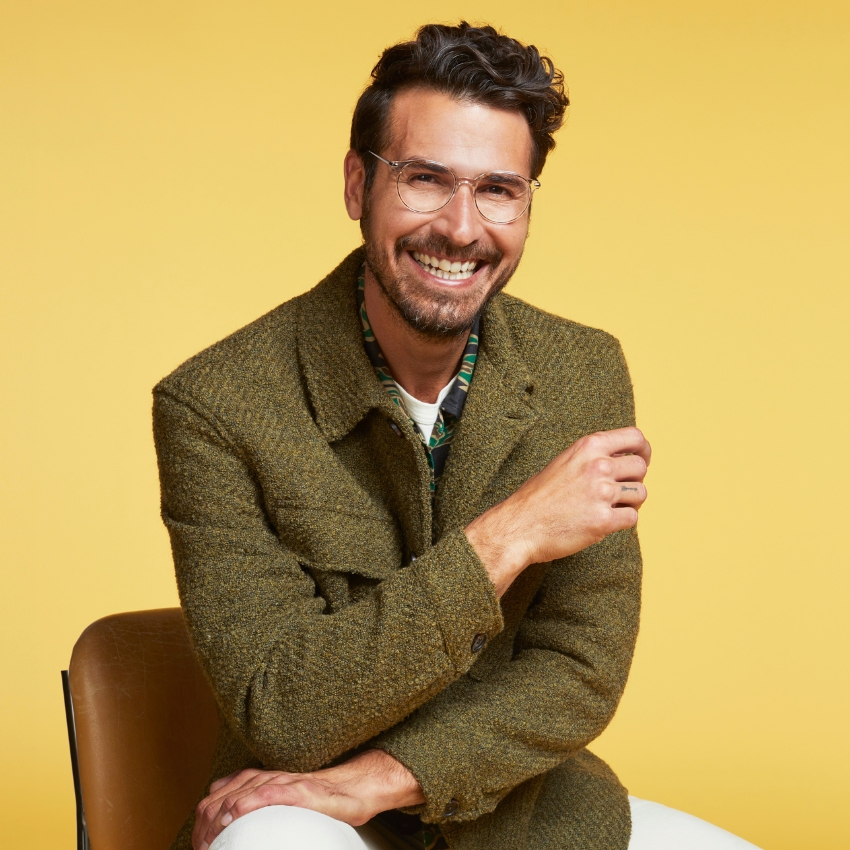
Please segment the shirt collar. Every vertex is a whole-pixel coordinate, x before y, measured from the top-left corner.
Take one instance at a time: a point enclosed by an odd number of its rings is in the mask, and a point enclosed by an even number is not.
[[[376,378],[376,373],[364,349],[362,329],[357,310],[355,282],[364,260],[363,248],[358,248],[315,287],[300,297],[296,322],[297,354],[308,400],[318,428],[330,443],[348,434],[373,409],[379,408],[402,425],[404,412],[393,403]],[[527,417],[534,405],[529,394],[532,382],[523,358],[514,341],[511,326],[499,295],[487,307],[481,317],[480,346],[476,361],[476,389],[470,393],[479,400],[466,412],[463,429],[473,434],[490,432],[478,427],[479,419]],[[498,396],[498,411],[490,408]],[[469,443],[477,447],[480,442],[477,438]]]
[[[357,305],[363,340],[363,346],[379,380],[392,399],[407,413],[402,396],[398,393],[397,386],[371,327],[365,305],[365,265],[359,269],[356,288]],[[469,335],[461,361],[460,369],[441,405],[439,410],[460,419],[473,375],[478,351],[481,317],[477,316],[473,327]]]

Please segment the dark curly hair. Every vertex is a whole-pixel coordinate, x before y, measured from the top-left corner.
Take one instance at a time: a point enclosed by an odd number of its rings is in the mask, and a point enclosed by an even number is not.
[[[387,48],[371,72],[372,81],[359,98],[353,114],[350,145],[363,159],[366,171],[366,188],[371,187],[378,161],[368,151],[382,152],[389,142],[388,120],[393,97],[402,89],[425,87],[465,100],[496,108],[520,111],[526,117],[532,136],[531,177],[539,177],[548,154],[555,147],[554,132],[561,127],[569,101],[562,76],[549,57],[542,56],[536,48],[501,34],[491,26],[474,27],[464,21],[456,26],[429,24],[419,29],[414,40]]]

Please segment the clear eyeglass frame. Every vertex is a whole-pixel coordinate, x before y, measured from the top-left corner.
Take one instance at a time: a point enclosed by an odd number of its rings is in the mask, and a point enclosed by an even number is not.
[[[389,161],[369,149],[368,153],[387,165],[396,173],[396,187],[399,198],[406,208],[418,213],[427,214],[436,212],[448,205],[454,197],[460,185],[469,184],[476,208],[481,216],[487,221],[497,224],[509,224],[521,218],[528,209],[531,203],[533,192],[542,185],[539,180],[522,176],[514,172],[503,171],[483,173],[474,178],[466,178],[458,177],[450,167],[442,163],[430,160],[416,159],[400,161]],[[434,166],[451,175],[454,182],[451,193],[442,204],[432,209],[424,210],[413,207],[406,201],[401,190],[401,177],[405,167],[417,163],[427,166]],[[526,202],[522,210],[510,219],[494,219],[484,213],[479,205],[478,184],[491,176],[517,178],[527,186]]]

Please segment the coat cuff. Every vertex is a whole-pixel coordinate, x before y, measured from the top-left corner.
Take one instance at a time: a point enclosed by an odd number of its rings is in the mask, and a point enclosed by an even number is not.
[[[500,603],[493,585],[477,554],[460,528],[447,533],[434,547],[414,561],[410,567],[430,600],[436,615],[436,621],[441,632],[446,652],[453,662],[458,675],[465,673],[477,658],[479,653],[504,626]]]

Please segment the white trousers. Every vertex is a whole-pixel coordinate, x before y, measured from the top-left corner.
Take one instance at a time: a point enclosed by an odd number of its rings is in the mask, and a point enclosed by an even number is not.
[[[306,809],[284,806],[269,806],[255,811],[236,820],[217,837],[209,850],[394,850],[393,846],[369,826],[355,828],[322,814]],[[656,803],[629,797],[632,817],[632,835],[628,850],[757,850],[754,845],[722,829],[688,814]]]

